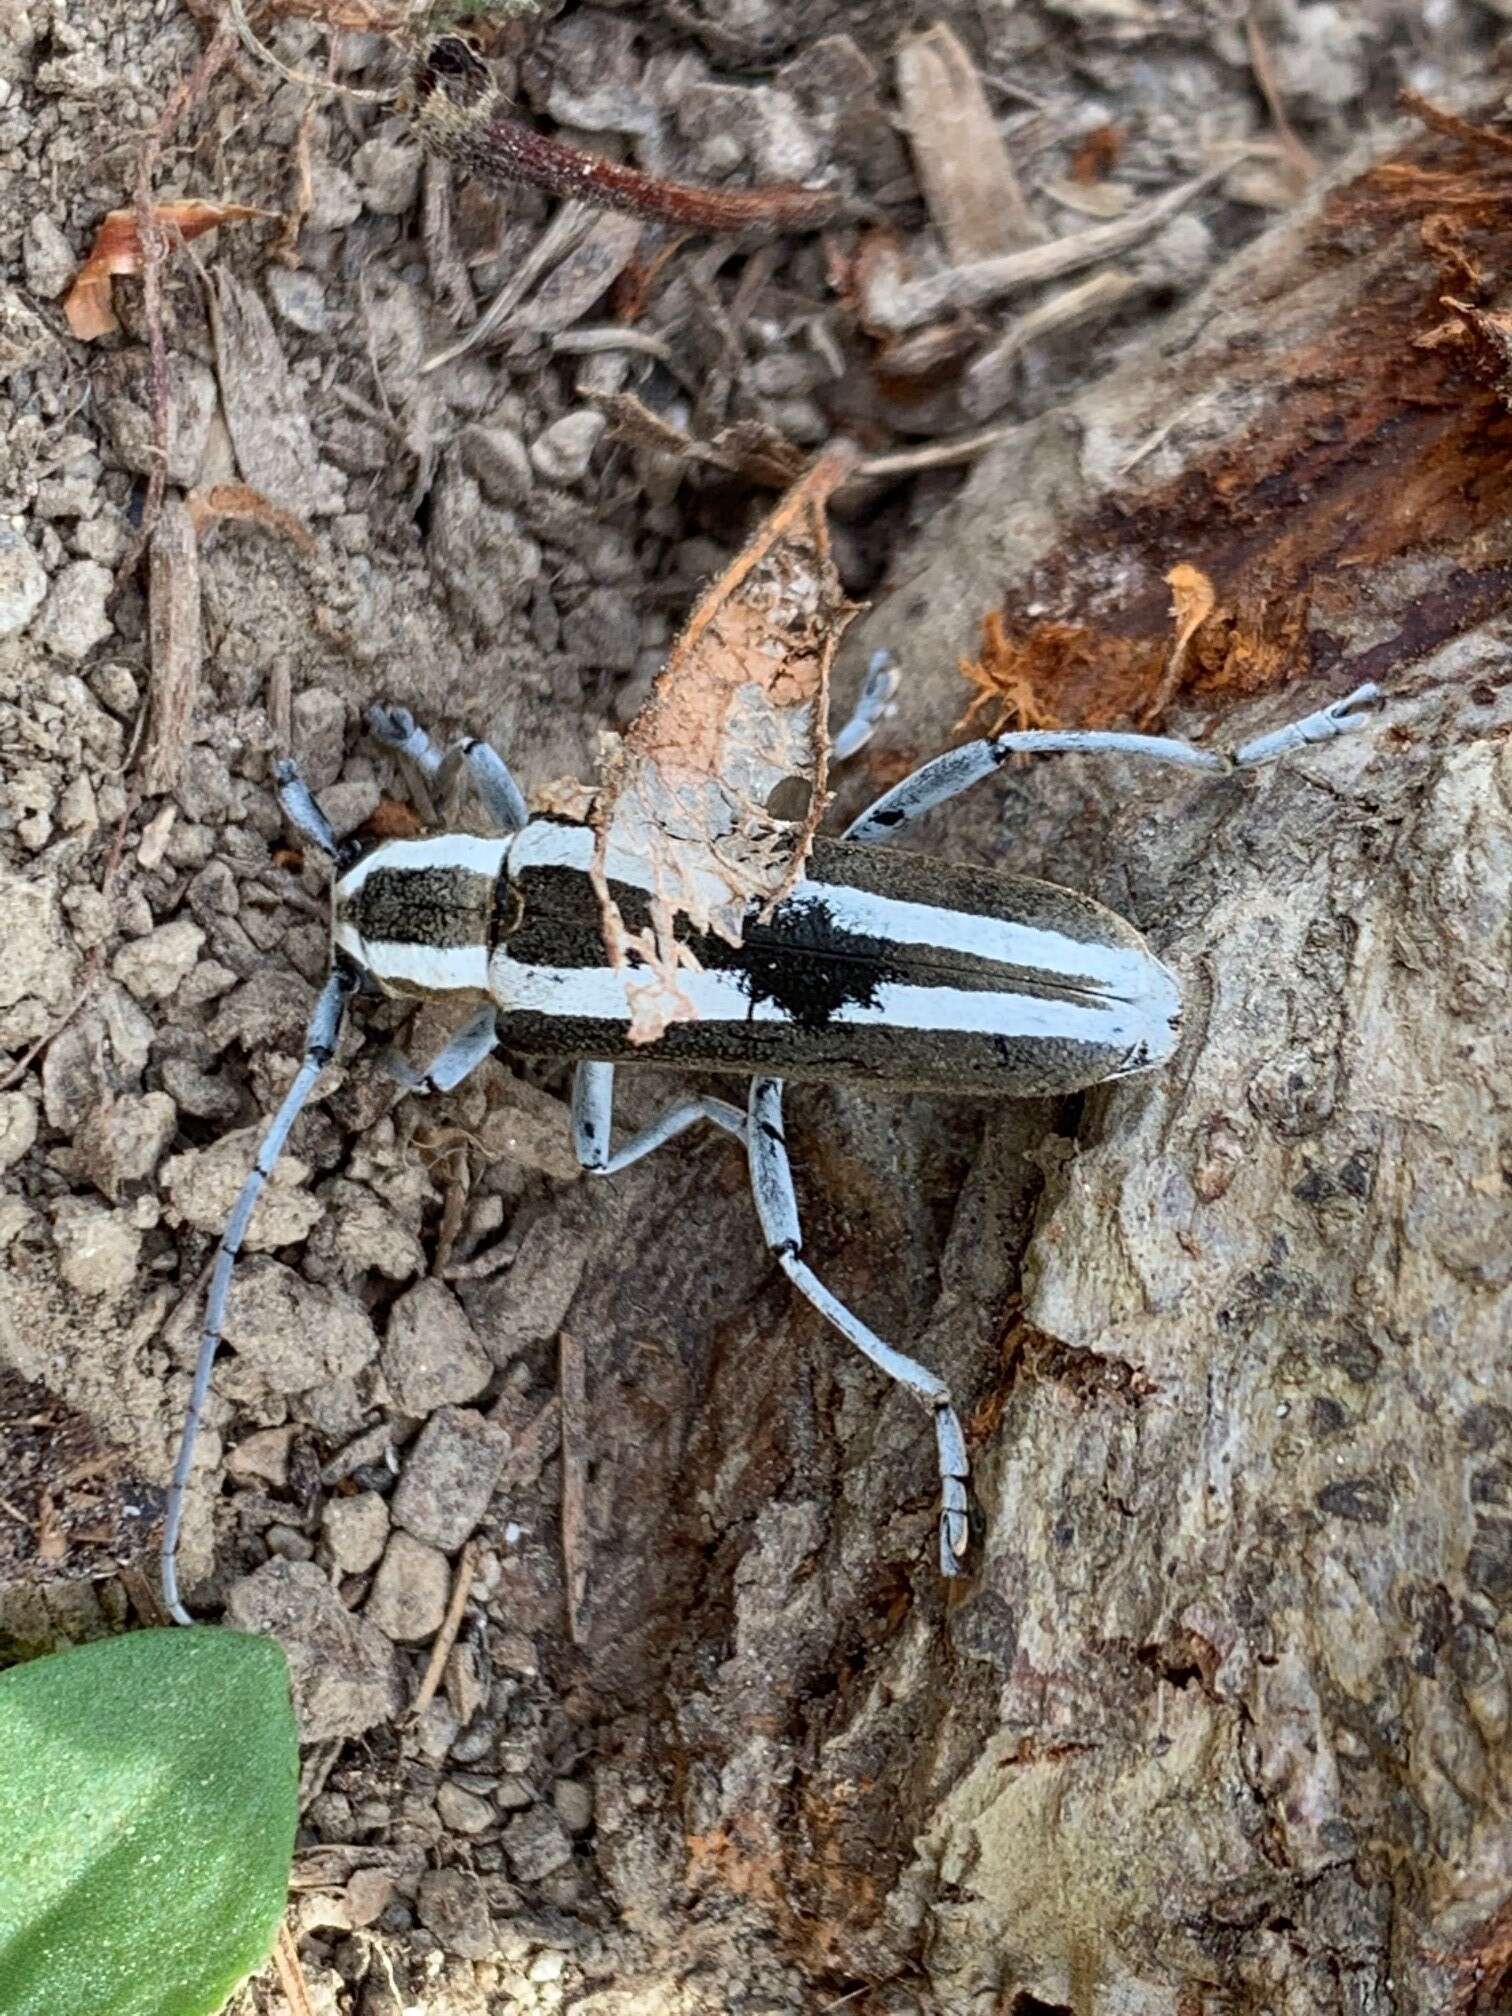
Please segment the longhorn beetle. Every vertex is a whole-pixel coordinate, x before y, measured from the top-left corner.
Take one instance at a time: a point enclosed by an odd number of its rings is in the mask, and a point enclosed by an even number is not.
[[[412,1091],[450,1091],[497,1049],[577,1060],[570,1110],[576,1156],[590,1175],[610,1176],[705,1120],[744,1143],[764,1242],[795,1288],[860,1351],[931,1410],[942,1486],[938,1557],[945,1575],[959,1574],[969,1541],[966,1444],[945,1383],[876,1335],[826,1288],[807,1264],[781,1118],[785,1078],[1012,1097],[1065,1094],[1160,1066],[1178,1042],[1179,985],[1130,924],[1083,895],[1049,883],[877,847],[1023,752],[1119,753],[1216,773],[1249,768],[1355,728],[1380,689],[1369,685],[1225,756],[1173,738],[1113,731],[1023,730],[965,744],[924,765],[862,812],[839,839],[818,838],[793,890],[766,915],[752,908],[739,946],[689,932],[697,969],[679,978],[697,1013],[642,1047],[630,1043],[632,977],[606,960],[599,898],[589,879],[596,838],[590,825],[532,813],[502,758],[486,743],[467,737],[456,747],[496,833],[339,844],[292,760],[276,764],[280,801],[291,824],[333,862],[333,959],[310,1022],[302,1065],[267,1131],[219,1246],[164,1527],[161,1587],[171,1615],[186,1624],[175,1566],[186,1488],[237,1255],[260,1192],[338,1039],[348,1001],[358,992],[418,1000],[455,996],[480,1006],[423,1072],[397,1067]],[[680,1097],[616,1151],[611,1145],[614,1063],[629,1061],[749,1076],[746,1110],[714,1097]],[[433,777],[449,762],[403,708],[372,709],[374,735]],[[609,888],[631,928],[646,923],[650,884],[643,860],[609,848]],[[886,653],[876,654],[855,715],[834,740],[837,755],[864,743],[893,686]]]

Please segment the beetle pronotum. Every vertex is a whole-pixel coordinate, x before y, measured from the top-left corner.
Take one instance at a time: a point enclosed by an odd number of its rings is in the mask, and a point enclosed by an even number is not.
[[[1250,767],[1354,728],[1379,689],[1369,685],[1225,756],[1176,739],[1110,731],[1022,731],[968,743],[928,763],[861,813],[839,840],[819,839],[792,892],[766,916],[752,910],[739,947],[689,934],[698,969],[682,977],[697,1013],[641,1047],[630,1042],[633,978],[606,959],[599,897],[590,880],[596,836],[587,824],[531,814],[504,761],[486,744],[467,738],[458,747],[496,837],[454,833],[342,848],[291,761],[278,764],[279,797],[290,822],[334,863],[332,969],[311,1017],[303,1063],[268,1129],[222,1238],[211,1280],[192,1393],[170,1491],[162,1553],[162,1586],[169,1613],[187,1623],[175,1571],[185,1492],[237,1254],[262,1187],[337,1041],[348,999],[358,990],[419,1000],[455,996],[481,1005],[424,1072],[400,1072],[411,1090],[451,1090],[497,1048],[577,1060],[571,1117],[577,1157],[589,1174],[609,1176],[705,1120],[744,1142],[762,1236],[791,1283],[855,1346],[931,1410],[941,1483],[939,1558],[944,1574],[959,1574],[969,1539],[965,1438],[944,1382],[877,1336],[823,1285],[806,1260],[781,1118],[785,1077],[1009,1097],[1071,1092],[1161,1065],[1174,1051],[1181,1021],[1178,983],[1131,925],[1086,897],[1049,883],[911,854],[892,856],[875,848],[1021,753],[1115,753],[1216,772]],[[619,1149],[611,1149],[613,1066],[628,1061],[749,1076],[746,1110],[714,1097],[682,1097]],[[445,760],[403,709],[375,709],[369,719],[376,736],[434,775]],[[649,883],[643,863],[610,849],[609,887],[632,928],[645,921]],[[880,653],[854,719],[835,739],[840,754],[860,747],[889,689]]]

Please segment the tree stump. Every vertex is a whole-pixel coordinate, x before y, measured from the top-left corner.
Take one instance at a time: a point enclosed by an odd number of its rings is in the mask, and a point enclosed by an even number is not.
[[[968,1420],[985,1531],[969,1580],[948,1589],[933,1570],[934,1468],[929,1422],[792,1297],[757,1245],[738,1150],[713,1140],[641,1167],[582,1207],[583,1275],[563,1324],[586,1350],[595,1465],[580,1711],[598,1723],[600,1864],[657,1977],[739,1955],[754,2006],[803,2006],[1128,2016],[1503,2008],[1512,1942],[1508,1645],[1512,1596],[1512,706],[1505,639],[1512,594],[1512,349],[1497,290],[1512,244],[1508,147],[1411,126],[1251,247],[1114,375],[989,453],[847,648],[847,666],[884,641],[906,668],[900,711],[844,787],[856,804],[947,743],[968,692],[955,669],[999,611],[998,670],[1062,723],[1136,723],[1173,683],[1168,726],[1225,747],[1374,678],[1389,700],[1368,730],[1253,775],[1216,780],[1092,759],[1050,758],[935,816],[920,845],[1072,884],[1128,915],[1182,978],[1187,1033],[1170,1068],[1069,1102],[994,1106],[797,1091],[788,1114],[814,1265],[882,1332],[945,1373]],[[1173,669],[1169,569],[1200,569],[1217,604]]]

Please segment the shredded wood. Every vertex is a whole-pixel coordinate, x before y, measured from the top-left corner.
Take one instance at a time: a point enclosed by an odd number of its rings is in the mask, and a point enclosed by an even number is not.
[[[1102,269],[1039,302],[1012,322],[1003,335],[975,358],[962,379],[961,409],[975,419],[985,419],[1000,410],[1012,395],[1015,363],[1034,342],[1109,316],[1142,291],[1142,280],[1136,273],[1111,267]]]
[[[1172,612],[1176,633],[1157,691],[1142,717],[1142,725],[1149,726],[1161,717],[1181,687],[1189,649],[1200,628],[1213,614],[1216,607],[1216,592],[1209,577],[1190,563],[1178,562],[1163,577],[1172,591]]]
[[[598,841],[592,874],[604,912],[606,948],[615,967],[633,966],[631,1041],[645,1043],[693,1013],[676,979],[694,961],[676,933],[679,917],[738,946],[748,912],[780,902],[800,874],[826,800],[828,675],[841,634],[854,611],[843,595],[830,554],[824,502],[857,465],[847,445],[827,452],[778,504],[753,539],[702,598],[659,675],[648,702],[604,765],[604,783],[591,812]],[[631,932],[608,887],[620,862],[651,888],[649,925]],[[767,808],[775,793],[792,779],[809,789],[805,817],[784,819]]]
[[[1032,656],[1009,634],[1001,611],[991,610],[983,617],[981,653],[978,659],[961,658],[958,662],[961,675],[975,691],[967,707],[955,725],[958,731],[966,726],[988,706],[996,709],[990,730],[994,735],[1009,729],[1047,729],[1061,725],[1055,714],[1041,701],[1031,670]]]
[[[1234,161],[1226,160],[1119,219],[1030,248],[910,280],[903,275],[896,259],[875,258],[869,269],[864,310],[868,327],[884,332],[901,333],[948,313],[979,306],[1030,285],[1038,284],[1130,250],[1230,171]]]

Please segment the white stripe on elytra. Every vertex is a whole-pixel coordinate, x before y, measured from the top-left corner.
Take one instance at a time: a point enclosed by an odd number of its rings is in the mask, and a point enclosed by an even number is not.
[[[838,928],[902,945],[926,946],[1045,974],[1051,982],[1063,975],[1085,981],[1091,990],[1128,1002],[1168,1003],[1171,1014],[1180,1006],[1175,979],[1143,948],[1080,940],[1041,926],[866,892],[846,884],[805,877],[794,892],[796,899],[812,891],[824,903]],[[525,868],[550,866],[587,870],[593,857],[594,836],[587,827],[533,821],[510,844],[509,867],[512,875]],[[643,858],[611,847],[606,864],[610,878],[645,892],[652,885]]]
[[[350,922],[338,924],[334,936],[337,947],[378,980],[400,981],[435,992],[466,990],[479,994],[487,994],[489,982],[487,947],[481,943],[443,948],[407,941],[364,940]]]
[[[818,892],[838,928],[901,945],[925,946],[1042,973],[1053,983],[1063,975],[1084,981],[1090,990],[1126,1001],[1148,998],[1154,974],[1164,971],[1142,948],[1076,939],[1055,930],[1000,917],[890,897],[819,879],[805,879],[796,893]]]
[[[832,1027],[882,1026],[1032,1039],[1061,1039],[1122,1048],[1143,1044],[1150,1064],[1161,1062],[1176,1046],[1170,1010],[1162,1000],[1132,1003],[1057,999],[985,989],[963,989],[880,982],[870,1002],[851,1001],[837,1006],[829,1019]],[[634,975],[608,968],[554,967],[517,963],[501,948],[490,961],[489,988],[503,1013],[534,1013],[563,1020],[588,1019],[629,1024]],[[767,998],[750,999],[740,972],[707,970],[678,974],[677,987],[701,1023],[791,1023],[792,1017],[779,1003]]]
[[[587,872],[593,863],[597,835],[587,826],[534,819],[509,842],[508,866],[512,878],[527,869],[566,868]],[[654,880],[643,855],[613,844],[612,829],[605,863],[607,878],[648,895],[654,892]],[[712,900],[729,899],[729,884],[706,872],[700,879],[707,882]]]
[[[510,840],[457,833],[445,833],[420,839],[384,841],[337,880],[337,896],[350,897],[360,890],[370,874],[380,869],[460,869],[496,879],[502,871]]]

